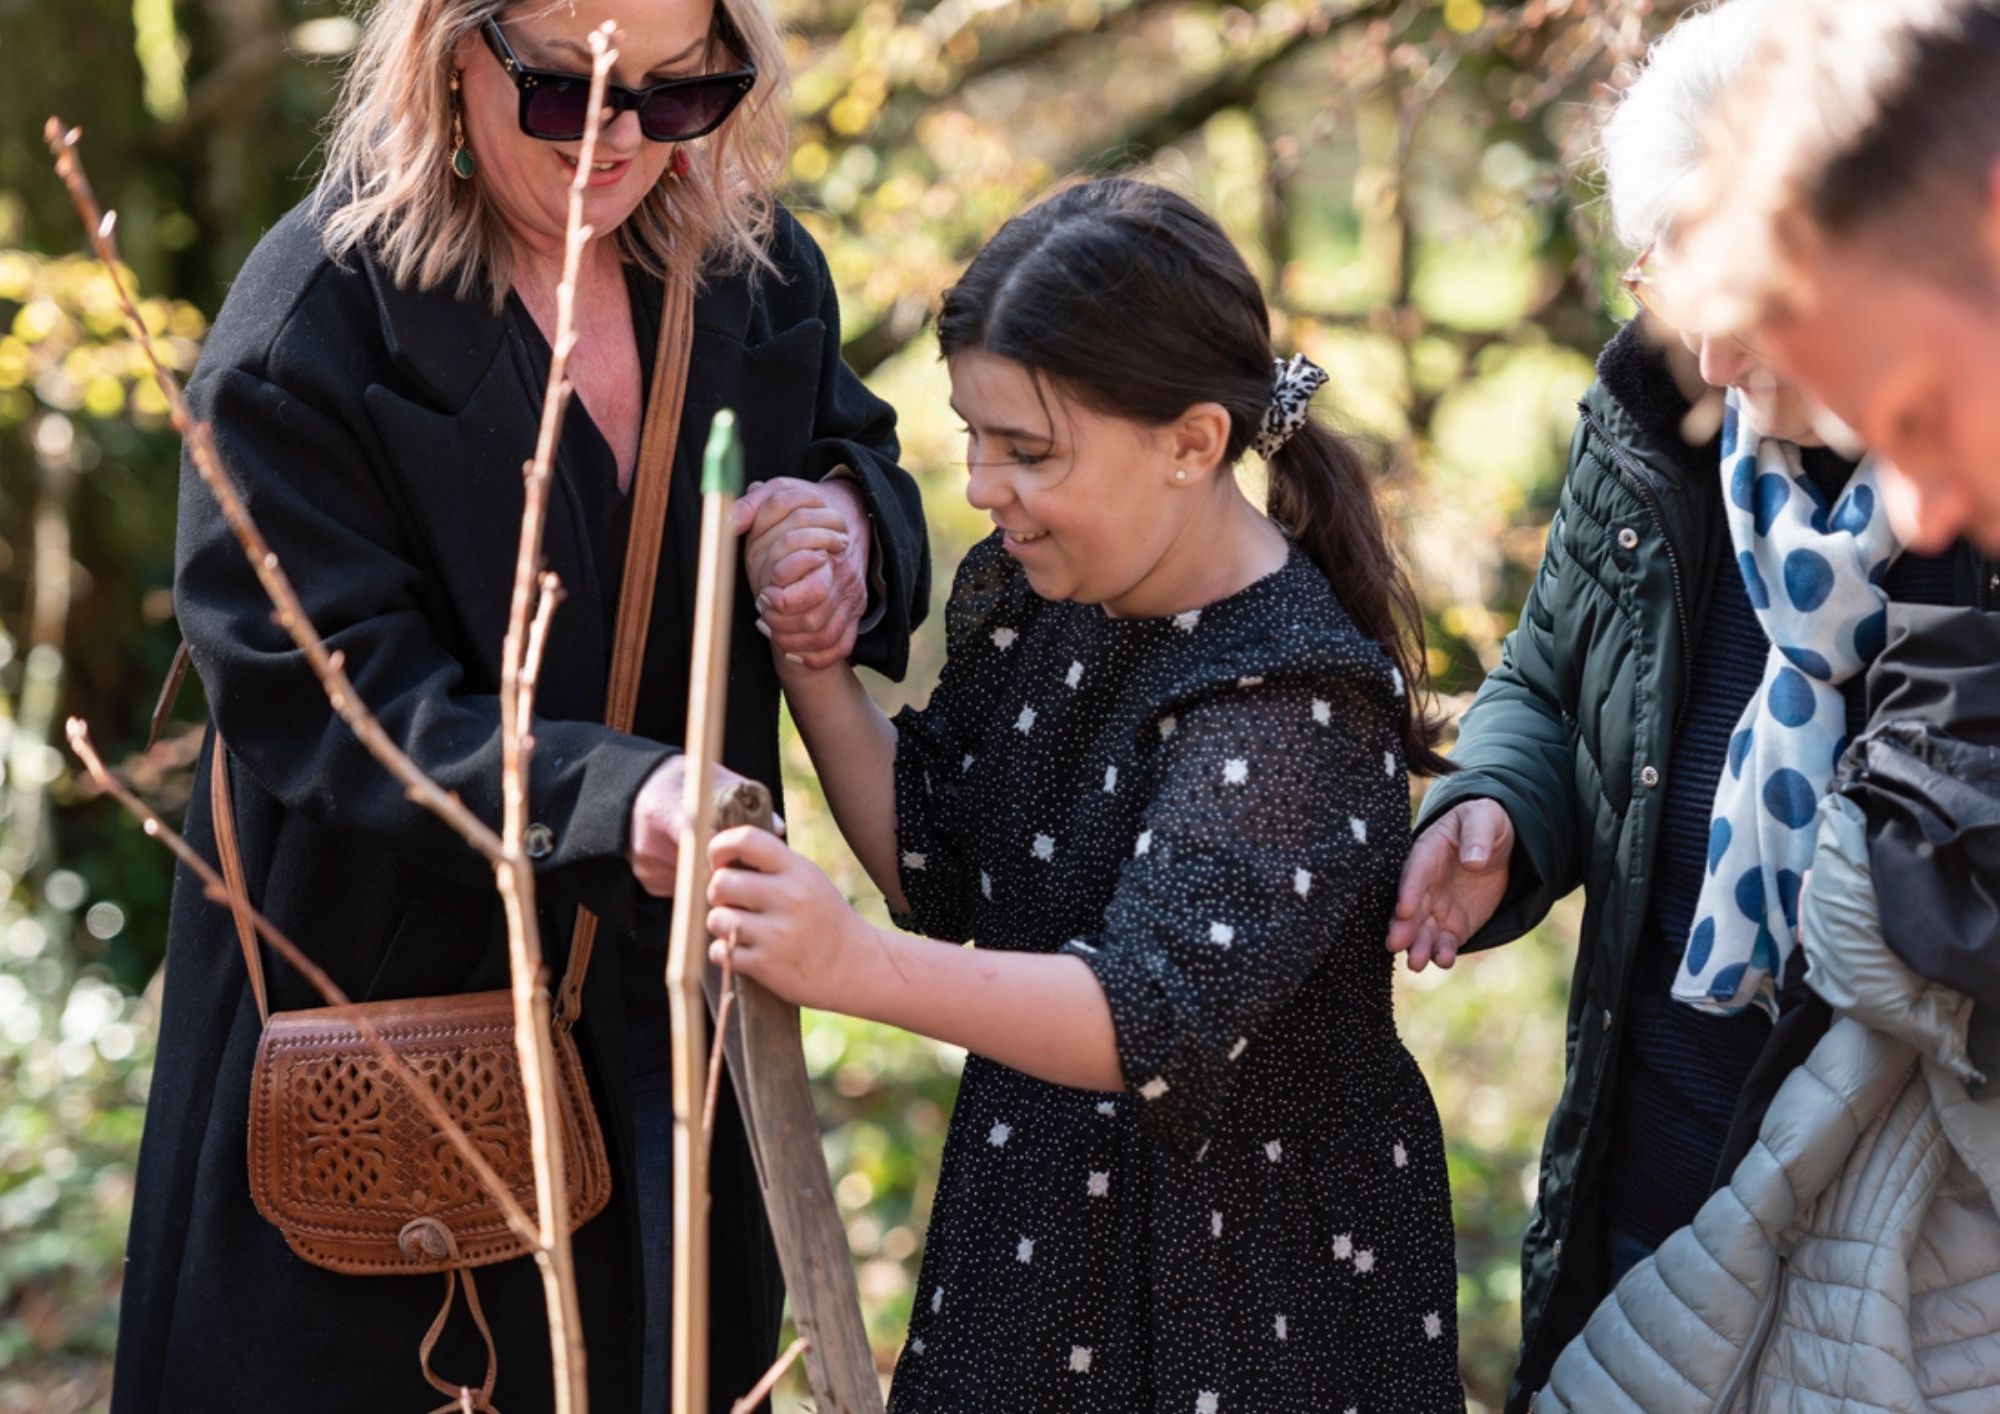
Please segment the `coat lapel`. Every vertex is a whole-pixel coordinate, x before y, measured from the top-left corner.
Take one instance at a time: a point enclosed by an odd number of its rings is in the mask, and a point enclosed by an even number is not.
[[[533,454],[542,401],[542,380],[502,319],[482,303],[456,298],[447,290],[404,290],[365,257],[387,349],[404,387],[376,384],[366,390],[365,402],[433,560],[437,592],[461,631],[453,647],[486,690],[497,688],[524,497],[522,468]],[[599,577],[571,482],[559,469],[550,489],[544,537],[544,564],[559,576],[565,593],[548,643],[537,710],[550,717],[581,720],[601,715],[609,655],[603,636]]]
[[[482,303],[445,292],[402,289],[364,255],[388,352],[402,387],[370,386],[366,404],[435,561],[443,595],[464,636],[457,648],[478,668],[487,690],[497,684],[523,496],[521,466],[532,454],[542,400],[542,376],[503,319]],[[762,340],[749,281],[715,278],[695,300],[687,396],[674,456],[672,488],[646,657],[645,694],[668,693],[675,701],[657,728],[682,725],[698,561],[701,454],[714,413],[727,405],[738,411],[750,480],[799,474],[812,431],[824,326],[810,319]],[[559,472],[550,490],[544,562],[560,576],[566,595],[550,639],[539,705],[545,715],[573,719],[601,717],[610,656],[603,629],[605,597],[618,594],[617,577],[599,570],[572,482]]]

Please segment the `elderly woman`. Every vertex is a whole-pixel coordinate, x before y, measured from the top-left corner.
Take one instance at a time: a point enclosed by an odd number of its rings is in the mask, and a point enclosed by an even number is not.
[[[663,908],[673,880],[704,434],[718,407],[738,410],[754,489],[738,520],[750,539],[732,659],[726,765],[775,789],[780,777],[773,648],[821,664],[847,657],[897,676],[929,592],[918,490],[898,465],[893,414],[842,365],[835,295],[821,252],[771,195],[787,141],[780,38],[764,0],[598,0],[510,5],[493,0],[381,0],[367,15],[316,193],[271,230],[247,262],[217,321],[189,393],[321,635],[343,652],[360,693],[411,759],[490,823],[500,819],[498,664],[529,457],[550,360],[567,203],[587,101],[588,34],[609,19],[621,26],[611,99],[584,202],[591,240],[577,280],[571,403],[549,502],[545,557],[566,588],[543,670],[530,796],[543,937],[558,972],[577,907],[603,920],[575,1034],[611,1161],[611,1204],[574,1234],[591,1397],[596,1409],[664,1411],[668,1178]],[[439,1277],[345,1276],[304,1263],[253,1207],[246,1171],[246,1113],[260,1018],[229,916],[178,877],[159,1053],[139,1166],[116,1370],[116,1410],[398,1410],[434,1405],[416,1350],[438,1307]],[[205,487],[184,477],[176,591],[178,616],[232,766],[234,813],[252,900],[357,999],[432,997],[505,985],[503,915],[485,865],[360,749],[283,631]],[[684,357],[660,332],[668,281],[695,289],[683,417],[635,726],[628,734],[601,725],[634,480],[656,358]],[[783,1294],[742,1132],[725,1086],[714,1161],[713,1376],[717,1408],[742,1395],[772,1359]],[[543,1294],[531,1260],[482,1268],[479,1293],[502,1355],[494,1404],[513,1411],[552,1408]],[[486,1353],[461,1311],[446,1324],[430,1363],[475,1385]],[[319,1005],[305,981],[267,954],[272,1010]],[[186,822],[194,846],[214,858],[214,823],[203,791]]]
[[[1825,788],[1841,741],[1865,719],[1861,669],[1879,640],[1829,620],[1832,605],[1968,602],[1977,590],[1971,554],[1905,556],[1861,510],[1873,496],[1869,476],[1813,438],[1804,400],[1767,374],[1755,346],[1661,327],[1649,316],[1622,329],[1603,352],[1582,415],[1542,566],[1505,653],[1465,719],[1455,759],[1462,769],[1430,788],[1389,941],[1416,969],[1521,936],[1578,884],[1587,897],[1571,993],[1565,1087],[1546,1134],[1538,1200],[1523,1251],[1523,1348],[1508,1409],[1519,1412],[1614,1280],[1692,1216],[1747,1141],[1772,1082],[1810,1043],[1816,1008],[1804,1003],[1792,933],[1799,868],[1761,853]],[[1630,281],[1643,301],[1656,274],[1648,254],[1700,156],[1704,116],[1755,43],[1767,9],[1762,0],[1735,0],[1685,19],[1657,47],[1604,133],[1604,162],[1617,234],[1641,255]],[[1814,709],[1798,736],[1812,748],[1792,766],[1767,759],[1803,705]],[[1832,664],[1776,656],[1805,651],[1804,633],[1847,645]],[[1825,584],[1783,563],[1795,548],[1834,568]],[[1762,475],[1739,479],[1749,454]]]

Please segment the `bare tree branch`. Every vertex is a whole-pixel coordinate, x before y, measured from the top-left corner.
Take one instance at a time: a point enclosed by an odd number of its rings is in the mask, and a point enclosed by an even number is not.
[[[796,1359],[810,1347],[810,1338],[801,1335],[794,1341],[750,1391],[732,1404],[731,1414],[750,1414],[764,1398],[769,1395],[785,1372]]]
[[[1291,32],[1256,56],[1229,66],[1159,110],[1139,120],[1114,139],[1073,156],[1058,168],[1105,173],[1136,165],[1193,132],[1221,112],[1250,103],[1270,71],[1309,46],[1354,25],[1391,16],[1410,0],[1366,0],[1346,8],[1319,7],[1301,18]],[[920,334],[930,313],[927,301],[914,295],[896,299],[871,322],[852,330],[843,343],[843,359],[863,378],[899,352]],[[988,233],[969,233],[952,251],[955,260],[967,260]]]
[[[249,515],[216,453],[209,427],[193,418],[174,375],[165,367],[125,285],[113,238],[115,216],[101,212],[75,149],[81,133],[51,118],[44,131],[57,166],[113,284],[118,302],[155,375],[199,475],[212,490],[286,630],[319,678],[335,711],[416,800],[448,822],[491,862],[506,911],[516,1041],[529,1127],[539,1223],[527,1225],[547,1303],[557,1414],[584,1414],[588,1401],[580,1309],[569,1242],[558,1100],[550,1078],[555,1072],[549,999],[543,982],[532,863],[523,850],[532,700],[559,586],[539,573],[543,523],[556,438],[571,389],[563,374],[572,346],[575,279],[582,250],[593,234],[582,222],[582,194],[590,175],[604,85],[613,60],[608,23],[590,37],[593,59],[592,97],[570,200],[553,354],[534,460],[525,468],[525,501],[502,671],[503,830],[499,836],[420,770],[369,712],[345,674],[341,654],[329,650],[312,626],[278,559]],[[420,1081],[412,1091],[431,1118],[465,1139]],[[302,970],[332,985],[290,942],[273,944]],[[494,1177],[510,1225],[525,1214]],[[371,1039],[395,1071],[402,1061],[375,1036]],[[150,816],[149,834],[164,828]]]

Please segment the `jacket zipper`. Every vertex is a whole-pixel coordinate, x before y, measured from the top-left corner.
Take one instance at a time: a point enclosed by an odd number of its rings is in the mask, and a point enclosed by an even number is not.
[[[1621,476],[1630,483],[1647,507],[1659,530],[1670,568],[1677,618],[1681,632],[1681,653],[1685,681],[1673,719],[1673,733],[1676,737],[1689,696],[1684,686],[1692,681],[1693,651],[1691,619],[1688,611],[1680,553],[1669,531],[1661,503],[1637,463],[1616,441],[1586,403],[1578,407],[1585,423],[1604,447]]]
[[[1772,1286],[1760,1310],[1751,1337],[1730,1376],[1711,1407],[1711,1414],[1734,1414],[1740,1399],[1747,1411],[1754,1402],[1754,1380],[1774,1333],[1781,1302],[1787,1281],[1789,1265],[1788,1257],[1780,1254]]]

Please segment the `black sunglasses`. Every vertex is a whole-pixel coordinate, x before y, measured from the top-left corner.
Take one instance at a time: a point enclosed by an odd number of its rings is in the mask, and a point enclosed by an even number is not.
[[[731,71],[672,79],[637,90],[607,82],[603,101],[614,117],[626,110],[637,112],[643,136],[656,142],[677,142],[701,137],[715,130],[753,88],[757,75],[754,66]],[[573,141],[583,137],[589,111],[590,75],[532,68],[521,64],[495,20],[489,19],[481,26],[484,39],[519,91],[519,126],[524,135],[550,141]]]

